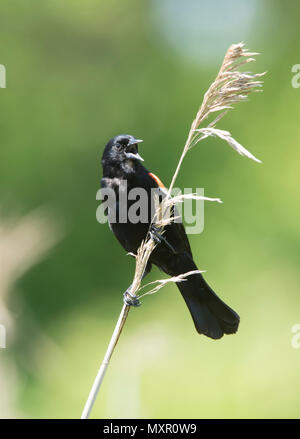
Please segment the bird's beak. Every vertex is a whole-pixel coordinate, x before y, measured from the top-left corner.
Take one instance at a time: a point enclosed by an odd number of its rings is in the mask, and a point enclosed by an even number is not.
[[[125,152],[126,158],[136,160],[143,161],[145,160],[139,155],[137,151],[133,152],[134,151],[128,151],[130,152]],[[133,139],[129,141],[128,146],[135,145],[142,142],[144,140],[138,139],[133,138]]]
[[[143,142],[143,140],[141,139],[137,139],[133,138],[133,139],[129,141],[128,145],[138,144],[139,143]]]
[[[125,153],[126,157],[130,159],[142,161],[144,161],[144,160],[138,153],[134,153],[128,152],[130,153]]]

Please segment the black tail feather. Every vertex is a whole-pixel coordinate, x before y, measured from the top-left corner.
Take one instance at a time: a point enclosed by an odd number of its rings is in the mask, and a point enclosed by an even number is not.
[[[188,307],[194,322],[197,332],[214,339],[219,339],[225,334],[232,334],[237,332],[240,320],[239,315],[221,300],[208,285],[200,273],[189,276],[185,281],[177,283],[177,285]]]

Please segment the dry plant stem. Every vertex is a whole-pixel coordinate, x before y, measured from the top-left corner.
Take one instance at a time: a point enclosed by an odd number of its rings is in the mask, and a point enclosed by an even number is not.
[[[178,163],[177,167],[173,176],[172,179],[171,183],[168,190],[167,197],[165,198],[169,199],[177,177],[183,161],[186,154],[188,150],[191,143],[192,138],[194,133],[194,127],[196,120],[196,118],[193,123],[190,131],[185,145],[181,156]]]
[[[102,382],[106,371],[109,364],[110,360],[120,336],[130,309],[130,306],[124,304],[123,306],[118,320],[113,333],[105,355],[94,382],[88,398],[82,413],[81,419],[87,419],[89,416],[94,404]]]
[[[173,220],[169,219],[165,220],[166,209],[171,207],[169,201],[175,202],[175,198],[171,198],[171,193],[183,161],[188,151],[199,142],[209,136],[219,137],[240,154],[257,162],[261,162],[233,138],[229,132],[215,128],[216,125],[236,103],[246,100],[248,95],[261,86],[261,81],[256,81],[265,73],[254,74],[239,71],[238,68],[250,62],[255,61],[253,57],[256,53],[247,52],[243,43],[230,45],[216,79],[210,86],[204,96],[203,101],[192,123],[185,145],[174,174],[166,197],[156,210],[153,222],[163,234],[164,227]],[[124,304],[103,361],[101,365],[82,414],[82,419],[88,418],[96,398],[111,357],[127,318],[130,306]],[[136,265],[134,278],[130,289],[131,295],[137,295],[141,288],[142,279],[150,256],[156,245],[149,232],[146,238],[141,244],[136,255]],[[203,121],[210,117],[213,113],[217,113],[215,119],[203,128],[199,128]],[[142,295],[151,294],[159,289],[168,282],[158,281],[161,285]],[[183,274],[180,278],[170,279],[174,282],[184,281],[184,277],[193,272]],[[218,198],[209,200],[221,202]]]

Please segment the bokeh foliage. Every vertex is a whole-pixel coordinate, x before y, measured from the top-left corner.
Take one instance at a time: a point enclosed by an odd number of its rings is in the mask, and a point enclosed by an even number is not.
[[[192,119],[204,92],[214,77],[222,60],[196,63],[173,51],[153,25],[151,1],[109,1],[11,0],[0,5],[0,61],[7,69],[7,89],[0,89],[0,175],[1,213],[3,217],[21,216],[43,205],[65,233],[63,239],[39,264],[26,273],[10,293],[7,305],[15,321],[15,335],[2,355],[15,364],[17,393],[14,411],[25,417],[79,417],[93,379],[120,310],[122,293],[131,281],[134,263],[123,251],[106,226],[97,224],[95,214],[98,203],[95,199],[101,176],[100,159],[104,143],[115,134],[125,132],[144,139],[141,152],[149,169],[159,174],[166,185],[170,181]],[[205,195],[222,198],[224,205],[206,204],[204,234],[190,237],[195,258],[211,284],[241,315],[240,333],[215,342],[197,335],[181,297],[174,286],[167,287],[155,296],[146,298],[141,308],[132,311],[93,413],[93,417],[299,417],[300,351],[291,347],[291,326],[300,321],[299,274],[300,252],[299,237],[299,114],[300,90],[291,87],[291,66],[300,62],[296,18],[300,12],[299,2],[263,1],[257,11],[256,23],[247,46],[262,53],[257,63],[250,66],[257,71],[268,70],[263,93],[253,96],[224,119],[220,127],[231,131],[236,139],[263,161],[262,166],[239,156],[220,141],[209,139],[190,152],[186,159],[177,183],[181,187],[205,187]],[[223,41],[224,49],[242,38],[238,33],[233,41]],[[153,269],[151,280],[162,275]],[[266,26],[261,18],[267,15],[270,20]]]

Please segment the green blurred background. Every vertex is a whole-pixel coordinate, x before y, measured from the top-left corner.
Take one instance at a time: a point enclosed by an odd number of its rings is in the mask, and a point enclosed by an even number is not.
[[[95,200],[101,177],[100,159],[105,142],[116,134],[126,132],[143,139],[142,154],[149,170],[158,173],[167,186],[174,171],[190,125],[205,91],[215,76],[226,50],[231,43],[245,41],[248,48],[262,54],[252,67],[256,72],[268,70],[263,93],[251,96],[248,103],[240,105],[220,123],[219,128],[230,130],[234,137],[262,161],[260,165],[240,156],[218,139],[208,139],[190,152],[185,161],[176,185],[182,187],[204,187],[206,196],[221,197],[224,205],[206,204],[204,233],[189,236],[199,269],[207,270],[206,278],[220,296],[240,313],[241,323],[238,334],[214,341],[198,335],[176,287],[172,285],[145,299],[142,308],[132,310],[91,417],[143,417],[170,418],[299,417],[300,350],[292,347],[292,326],[300,322],[299,163],[299,116],[300,90],[292,87],[292,66],[300,62],[299,26],[300,2],[271,0],[244,2],[239,1],[153,0],[144,1],[62,0],[19,1],[11,0],[0,4],[0,63],[6,66],[7,84],[0,92],[0,196],[0,321],[7,329],[6,349],[0,349],[0,417],[51,418],[79,418],[121,307],[122,294],[133,277],[134,261],[126,255],[105,225],[98,224],[95,215],[99,202]],[[154,268],[148,280],[160,278],[161,274]]]

